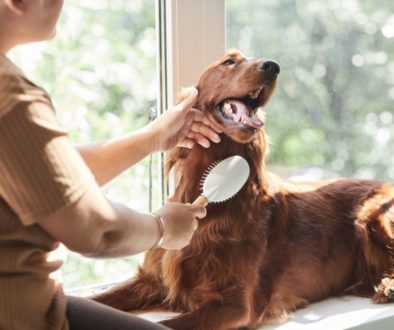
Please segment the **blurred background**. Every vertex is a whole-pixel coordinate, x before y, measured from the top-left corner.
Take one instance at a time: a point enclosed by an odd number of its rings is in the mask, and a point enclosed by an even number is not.
[[[273,58],[280,63],[279,88],[267,107],[266,129],[271,139],[271,151],[268,162],[272,170],[282,175],[305,179],[317,179],[329,176],[353,176],[361,178],[373,178],[394,181],[394,2],[390,0],[332,0],[328,1],[310,0],[249,0],[243,1],[227,0],[227,46],[239,49],[248,56]]]
[[[328,1],[310,0],[226,0],[227,48],[237,48],[247,56],[271,58],[281,63],[281,72],[278,90],[267,107],[266,129],[271,139],[271,151],[267,161],[269,169],[284,177],[300,180],[316,180],[328,177],[349,176],[394,181],[394,2],[390,0],[332,0]],[[21,47],[13,52],[11,57],[30,78],[47,89],[56,104],[58,120],[69,130],[72,142],[81,143],[105,139],[144,126],[153,115],[158,93],[156,63],[155,0],[112,1],[108,0],[67,0],[60,21],[56,38],[50,42]],[[154,208],[158,208],[158,159],[154,157],[144,160],[105,187],[104,191],[108,197],[147,212],[151,199]],[[131,276],[142,256],[109,260],[91,260],[69,252],[62,272],[65,289],[100,283],[120,281]]]

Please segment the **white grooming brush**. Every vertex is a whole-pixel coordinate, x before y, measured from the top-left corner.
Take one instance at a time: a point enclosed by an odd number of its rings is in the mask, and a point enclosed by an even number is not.
[[[250,172],[249,164],[247,162],[243,157],[235,155],[214,163],[209,166],[202,178],[201,186],[202,188],[202,194],[192,203],[204,206],[211,202],[216,203],[222,202],[227,200],[234,196],[245,184]]]

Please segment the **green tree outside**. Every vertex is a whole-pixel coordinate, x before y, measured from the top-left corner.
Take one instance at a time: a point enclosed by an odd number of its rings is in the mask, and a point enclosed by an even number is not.
[[[227,0],[227,44],[229,48],[238,48],[248,56],[273,58],[281,64],[278,90],[267,107],[267,130],[272,142],[270,155],[268,159],[270,167],[287,175],[298,175],[313,167],[315,177],[350,176],[394,181],[394,173],[394,1],[353,0],[349,1],[333,0],[328,1],[308,0],[247,0],[243,1]]]

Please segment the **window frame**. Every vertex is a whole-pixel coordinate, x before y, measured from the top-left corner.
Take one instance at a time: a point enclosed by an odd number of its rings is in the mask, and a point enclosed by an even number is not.
[[[158,57],[157,61],[158,69],[159,94],[157,108],[157,116],[175,104],[177,95],[182,87],[195,86],[201,73],[208,64],[224,54],[226,42],[225,19],[225,0],[203,0],[199,1],[191,0],[157,0],[156,4],[157,26]],[[174,191],[172,180],[165,180],[164,169],[165,157],[162,153],[159,160],[160,174],[160,203],[164,204],[166,197]]]

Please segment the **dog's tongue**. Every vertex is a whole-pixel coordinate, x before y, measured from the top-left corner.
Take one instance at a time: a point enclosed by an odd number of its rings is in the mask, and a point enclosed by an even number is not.
[[[256,129],[261,129],[259,128],[263,127],[264,123],[254,114],[250,117],[246,115],[242,114],[242,116],[240,122],[247,126],[252,127]]]
[[[251,112],[248,108],[244,103],[238,100],[230,100],[226,101],[231,105],[232,110],[234,111],[234,115],[233,118],[235,122],[257,129],[260,129],[264,124],[253,112],[250,116],[250,112]]]

